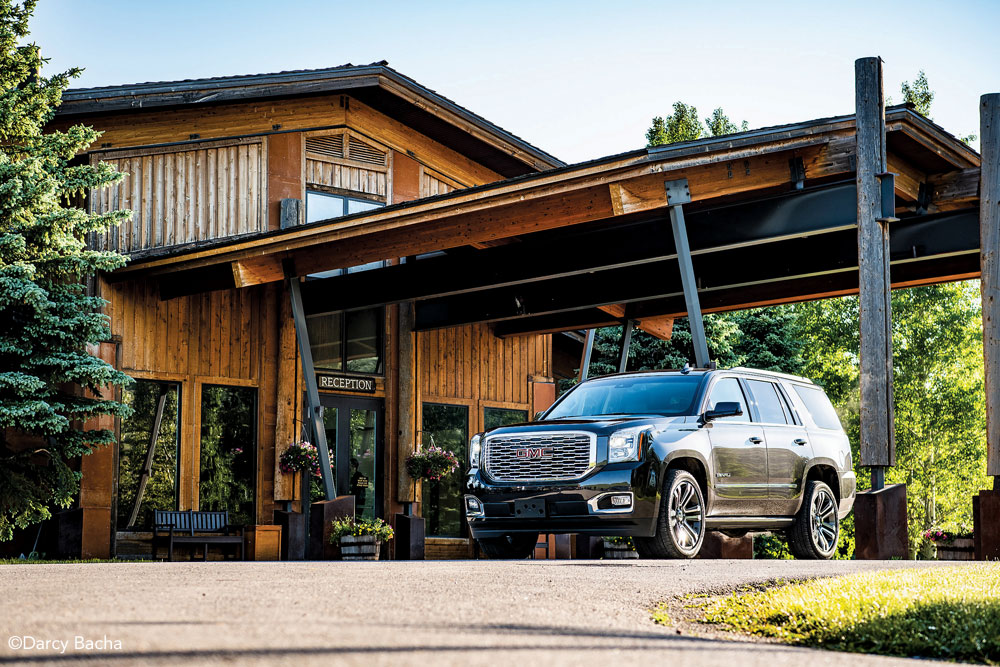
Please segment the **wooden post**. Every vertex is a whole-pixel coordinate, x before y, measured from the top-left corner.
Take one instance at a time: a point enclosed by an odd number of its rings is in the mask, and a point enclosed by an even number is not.
[[[995,490],[1000,479],[1000,93],[982,95],[980,104],[981,122],[980,222],[981,268],[981,283],[987,424],[987,474],[993,476]]]
[[[885,172],[887,159],[881,58],[859,58],[855,64],[856,73],[857,211],[859,263],[861,428],[860,433],[860,464],[873,468],[873,489],[879,488],[884,468],[895,464],[892,382],[892,354],[888,223],[882,220],[882,202],[879,176]]]

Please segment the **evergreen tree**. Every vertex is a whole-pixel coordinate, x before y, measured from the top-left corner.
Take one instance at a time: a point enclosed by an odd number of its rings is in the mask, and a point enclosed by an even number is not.
[[[36,44],[24,44],[35,0],[18,4],[5,0],[0,6],[0,438],[0,540],[10,540],[14,530],[48,518],[53,506],[70,507],[79,486],[79,472],[72,470],[72,460],[114,440],[113,431],[82,431],[82,421],[100,415],[127,416],[127,408],[118,402],[86,398],[79,389],[97,390],[106,384],[122,385],[130,379],[87,351],[87,346],[110,338],[108,319],[99,312],[105,301],[88,295],[82,283],[98,271],[110,271],[123,265],[127,259],[115,253],[88,250],[84,237],[90,232],[102,232],[130,217],[129,210],[94,216],[73,205],[89,190],[113,184],[123,177],[107,165],[76,164],[73,156],[90,146],[99,135],[89,127],[75,126],[64,132],[43,132],[70,81],[80,73],[79,68],[44,78],[40,73],[44,61]]]

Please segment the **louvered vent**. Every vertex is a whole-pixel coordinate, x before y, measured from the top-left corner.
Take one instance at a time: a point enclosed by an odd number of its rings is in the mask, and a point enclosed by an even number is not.
[[[337,158],[345,158],[344,145],[344,134],[330,136],[312,137],[306,139],[306,152]]]
[[[349,153],[350,159],[361,162],[383,166],[386,164],[386,154],[382,151],[350,136]]]

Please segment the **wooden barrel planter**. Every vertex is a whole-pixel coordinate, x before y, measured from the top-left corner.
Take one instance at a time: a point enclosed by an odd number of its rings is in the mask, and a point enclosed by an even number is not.
[[[603,545],[605,559],[637,559],[639,554],[626,544],[620,543],[614,543],[604,540]]]
[[[378,560],[381,542],[372,535],[353,536],[345,535],[340,538],[340,545],[341,559],[347,561],[366,560],[371,561]]]
[[[965,560],[975,560],[975,555],[974,542],[972,538],[960,538],[948,543],[942,543],[936,545],[937,556],[938,560],[958,561]]]

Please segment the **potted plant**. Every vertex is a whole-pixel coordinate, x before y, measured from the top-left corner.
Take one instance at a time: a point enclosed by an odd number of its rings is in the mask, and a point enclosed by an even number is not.
[[[936,549],[938,560],[974,560],[974,544],[972,531],[964,530],[929,529],[922,536],[931,543]]]
[[[406,458],[406,469],[409,475],[415,480],[425,479],[431,481],[439,481],[456,470],[459,465],[458,459],[453,452],[432,445],[426,449],[414,451]]]
[[[638,558],[638,554],[635,550],[633,542],[631,537],[624,537],[617,536],[613,537],[603,537],[604,558],[611,559],[631,559]]]
[[[308,490],[303,490],[304,492],[308,491],[307,501],[321,500],[325,497],[321,482],[322,477],[318,449],[307,441],[303,441],[291,444],[279,457],[279,469],[285,473],[294,474],[296,488],[301,484],[303,471],[309,473],[309,478]],[[335,466],[331,460],[331,469]]]
[[[387,541],[393,538],[394,534],[393,528],[380,518],[369,519],[351,516],[338,519],[333,521],[330,536],[330,543],[339,545],[342,560],[378,560],[380,548],[383,541]]]

